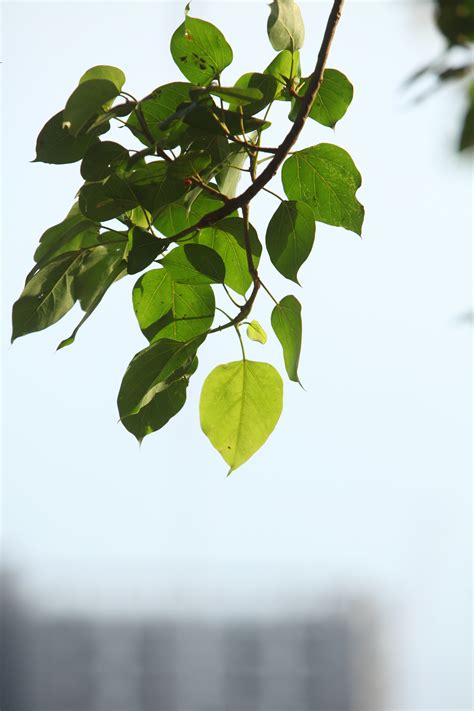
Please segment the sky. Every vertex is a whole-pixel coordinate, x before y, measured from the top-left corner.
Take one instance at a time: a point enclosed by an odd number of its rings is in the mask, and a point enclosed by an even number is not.
[[[9,344],[10,309],[32,264],[32,255],[42,232],[65,216],[81,183],[78,166],[32,165],[36,136],[43,124],[62,107],[84,70],[96,64],[113,64],[125,70],[128,90],[139,96],[180,76],[167,50],[170,35],[182,20],[183,3],[10,2],[3,6],[3,439],[3,558],[17,571],[35,603],[42,608],[131,613],[146,611],[210,614],[305,612],[362,601],[379,621],[380,648],[388,678],[386,709],[452,711],[470,708],[471,520],[471,329],[464,317],[471,307],[472,166],[454,150],[463,109],[461,89],[448,86],[421,104],[410,103],[401,88],[404,78],[442,52],[443,41],[432,25],[429,3],[351,1],[346,6],[327,64],[346,73],[356,87],[353,104],[334,132],[311,122],[306,126],[298,148],[332,141],[350,152],[364,179],[358,195],[366,210],[363,237],[318,223],[314,251],[300,272],[302,289],[284,281],[264,258],[261,270],[272,291],[281,297],[293,292],[303,304],[304,336],[300,372],[305,391],[286,380],[283,416],[267,444],[232,476],[199,429],[198,406],[201,383],[213,366],[239,358],[239,342],[228,333],[205,344],[184,410],[164,430],[146,439],[141,448],[117,422],[116,395],[126,364],[146,343],[136,324],[131,303],[132,276],[115,285],[69,349],[54,351],[80,318],[76,309],[52,328]],[[234,49],[234,63],[223,76],[229,86],[244,72],[262,70],[274,56],[265,34],[267,3],[194,3],[191,11],[221,28]],[[311,72],[328,12],[327,2],[303,2],[307,39],[301,56],[305,73]],[[278,343],[271,337],[267,345],[247,343],[248,356],[284,368]],[[278,201],[265,194],[250,216],[261,237]],[[288,130],[284,107],[277,105],[268,141],[271,146]],[[261,295],[253,314],[268,330],[272,303]],[[278,179],[270,187],[281,192]]]

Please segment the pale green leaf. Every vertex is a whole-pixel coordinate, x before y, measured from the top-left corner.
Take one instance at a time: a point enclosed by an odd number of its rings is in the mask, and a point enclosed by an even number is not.
[[[114,99],[118,96],[119,90],[112,81],[105,79],[91,79],[79,85],[69,98],[66,104],[63,115],[63,128],[66,128],[72,136],[77,136],[86,129],[89,125],[110,103]]]
[[[287,50],[293,52],[301,48],[304,42],[304,25],[300,9],[294,0],[272,0],[270,7],[270,14],[267,25],[268,36],[273,47],[276,51]]]
[[[263,344],[267,343],[267,335],[265,331],[259,322],[255,320],[253,320],[248,324],[246,333],[249,339]]]
[[[265,442],[275,427],[281,414],[283,402],[283,384],[280,376],[273,366],[266,363],[245,360],[230,363],[216,367],[205,380],[202,390],[200,402],[200,417],[202,430],[230,467],[229,474],[248,460]]]
[[[353,87],[351,83],[344,74],[334,69],[326,69],[324,73],[324,77],[310,112],[309,116],[319,123],[330,128],[334,128],[337,123],[345,114],[353,98]],[[302,98],[292,98],[292,109],[289,116],[291,120],[295,119],[300,107]],[[305,80],[302,87],[298,91],[299,96],[303,97],[306,93],[309,80]]]

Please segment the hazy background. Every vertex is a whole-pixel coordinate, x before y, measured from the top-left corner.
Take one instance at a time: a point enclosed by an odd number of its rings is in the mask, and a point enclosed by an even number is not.
[[[240,357],[235,334],[212,338],[201,352],[199,371],[191,382],[186,408],[161,432],[146,439],[142,447],[117,423],[116,394],[127,363],[146,343],[137,326],[131,304],[132,277],[117,283],[69,349],[56,353],[55,348],[81,317],[76,309],[48,331],[9,344],[11,303],[18,297],[41,232],[64,218],[80,185],[79,166],[32,165],[36,135],[47,119],[61,108],[85,69],[99,63],[121,66],[127,75],[126,89],[139,96],[180,76],[167,50],[170,35],[182,20],[184,3],[95,2],[5,3],[3,9],[3,345],[3,561],[17,573],[24,595],[40,609],[51,612],[227,616],[307,615],[361,604],[377,622],[378,660],[383,668],[384,708],[400,711],[465,711],[470,707],[471,641],[470,332],[467,316],[471,297],[472,172],[469,162],[454,152],[464,104],[461,88],[447,86],[424,103],[413,106],[400,88],[405,77],[441,52],[445,43],[433,25],[431,3],[351,0],[345,8],[328,64],[348,74],[355,87],[355,101],[334,132],[309,121],[298,147],[329,140],[349,150],[364,179],[358,196],[367,208],[363,237],[318,223],[314,252],[300,272],[302,290],[279,277],[265,259],[265,280],[279,297],[294,292],[303,303],[304,337],[300,374],[307,392],[287,381],[284,412],[274,435],[252,460],[226,480],[226,467],[199,430],[198,403],[201,382],[213,366]],[[234,49],[234,63],[223,75],[228,86],[245,72],[262,70],[274,55],[265,31],[268,9],[265,2],[194,2],[191,13],[219,25]],[[303,2],[307,39],[302,55],[304,74],[312,71],[330,2]],[[278,342],[272,336],[265,347],[248,342],[248,355],[284,368]],[[251,218],[261,237],[278,201],[267,195],[257,200]],[[275,109],[269,145],[286,131],[285,105]],[[262,293],[253,314],[268,329],[272,305]]]

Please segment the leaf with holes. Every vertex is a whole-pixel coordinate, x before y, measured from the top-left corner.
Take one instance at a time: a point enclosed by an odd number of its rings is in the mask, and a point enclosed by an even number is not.
[[[177,29],[172,36],[170,48],[173,59],[185,77],[191,82],[205,87],[222,72],[232,61],[233,57],[232,49],[219,29],[210,23],[190,16],[186,14],[185,20]]]

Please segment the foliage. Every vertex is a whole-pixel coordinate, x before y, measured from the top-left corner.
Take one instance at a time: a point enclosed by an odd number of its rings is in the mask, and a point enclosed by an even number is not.
[[[125,76],[120,69],[109,66],[92,67],[83,76],[62,109],[39,132],[35,162],[59,164],[79,162],[83,183],[68,216],[42,234],[24,289],[13,307],[13,339],[50,327],[79,302],[84,314],[73,333],[59,344],[60,349],[71,344],[84,323],[118,279],[140,274],[132,290],[133,304],[139,327],[148,343],[129,363],[119,391],[118,406],[121,423],[139,440],[165,426],[184,406],[189,382],[198,367],[197,353],[206,339],[230,327],[236,331],[243,358],[215,368],[204,382],[200,404],[201,428],[233,472],[253,455],[273,432],[282,411],[283,380],[271,364],[246,359],[241,327],[246,324],[246,337],[264,346],[268,335],[258,320],[247,321],[261,287],[275,303],[270,325],[280,345],[289,381],[297,382],[302,336],[301,304],[293,294],[277,299],[270,294],[258,271],[263,245],[249,219],[249,205],[282,165],[282,180],[287,199],[281,198],[266,230],[265,245],[272,264],[283,277],[298,284],[298,271],[312,251],[317,222],[343,227],[360,235],[365,211],[355,196],[362,179],[347,151],[327,142],[290,153],[308,117],[324,127],[333,127],[345,114],[354,93],[348,78],[334,68],[323,71],[343,0],[334,1],[315,70],[306,78],[302,76],[299,53],[305,35],[301,13],[293,0],[272,1],[267,33],[276,54],[266,68],[242,75],[233,87],[221,84],[221,75],[233,60],[233,52],[224,35],[211,23],[191,16],[187,6],[184,20],[171,37],[171,55],[185,79],[159,86],[140,101],[124,90]],[[288,103],[289,132],[277,149],[262,145],[270,110],[275,100]],[[102,138],[116,123],[127,128],[132,147]],[[247,175],[250,184],[237,196],[240,176]],[[223,309],[215,301],[221,296],[231,303]]]

